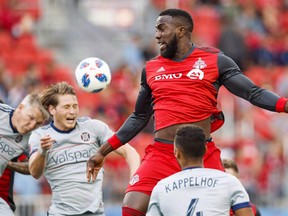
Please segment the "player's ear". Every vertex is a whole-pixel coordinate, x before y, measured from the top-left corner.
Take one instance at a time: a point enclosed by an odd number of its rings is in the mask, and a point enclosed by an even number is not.
[[[48,106],[48,111],[50,114],[50,115],[54,116],[54,115],[56,111],[55,107],[51,105]]]
[[[174,154],[177,159],[180,158],[180,152],[178,148],[177,150],[177,148],[174,144]]]
[[[18,109],[20,110],[24,109],[25,105],[21,103],[18,105]]]
[[[183,37],[184,36],[186,32],[186,28],[183,26],[178,26],[177,29],[177,33],[179,37]]]

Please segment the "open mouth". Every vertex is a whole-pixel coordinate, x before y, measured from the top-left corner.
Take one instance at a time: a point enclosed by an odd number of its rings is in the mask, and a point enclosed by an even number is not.
[[[73,117],[70,117],[66,118],[66,121],[69,123],[74,123],[75,122],[75,118],[74,117],[72,118]]]

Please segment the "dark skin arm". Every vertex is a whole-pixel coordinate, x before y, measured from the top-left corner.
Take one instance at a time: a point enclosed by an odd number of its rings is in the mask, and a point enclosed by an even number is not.
[[[151,91],[147,84],[146,79],[146,72],[145,67],[142,72],[141,85],[137,100],[136,101],[135,110],[128,118],[124,124],[117,133],[117,137],[121,137],[120,141],[123,145],[128,142],[142,130],[148,123],[152,115],[152,107],[151,105],[152,101]],[[86,174],[88,182],[95,180],[99,171],[102,167],[106,156],[107,155],[114,150],[108,142],[105,142],[95,154],[91,156],[86,165]]]

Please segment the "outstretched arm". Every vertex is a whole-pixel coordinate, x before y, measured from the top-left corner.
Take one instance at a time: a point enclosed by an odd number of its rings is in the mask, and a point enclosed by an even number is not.
[[[106,155],[115,150],[124,144],[128,142],[138,134],[148,123],[152,115],[152,104],[151,106],[152,100],[151,91],[147,84],[146,77],[146,72],[143,68],[141,79],[141,87],[136,101],[135,110],[128,118],[122,126],[106,143],[102,145],[96,153],[87,161],[87,165],[86,174],[88,182],[92,179],[94,182],[96,178],[99,171],[103,165]]]
[[[287,104],[288,99],[281,97],[273,92],[262,88],[254,84],[255,83],[242,73],[236,63],[230,58],[224,55],[220,54],[218,57],[218,62],[219,74],[220,78],[219,80],[231,93],[248,101],[252,104],[261,108],[272,111],[277,112],[288,112],[288,102]]]
[[[126,159],[126,161],[130,169],[130,178],[132,177],[138,168],[140,164],[140,157],[137,151],[131,145],[127,144],[126,144],[114,151]]]

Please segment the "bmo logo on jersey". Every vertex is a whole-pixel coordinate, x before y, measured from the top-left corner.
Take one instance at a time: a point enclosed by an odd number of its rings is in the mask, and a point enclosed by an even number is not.
[[[155,76],[155,80],[161,80],[174,79],[178,79],[182,77],[182,73],[174,73],[172,74],[163,74]]]
[[[204,77],[204,72],[199,69],[193,69],[189,72],[188,72],[186,76],[191,79],[195,80],[196,79],[202,80]],[[172,74],[163,74],[155,76],[155,80],[157,81],[158,80],[162,80],[175,79],[179,79],[184,75],[181,73],[174,73]]]

